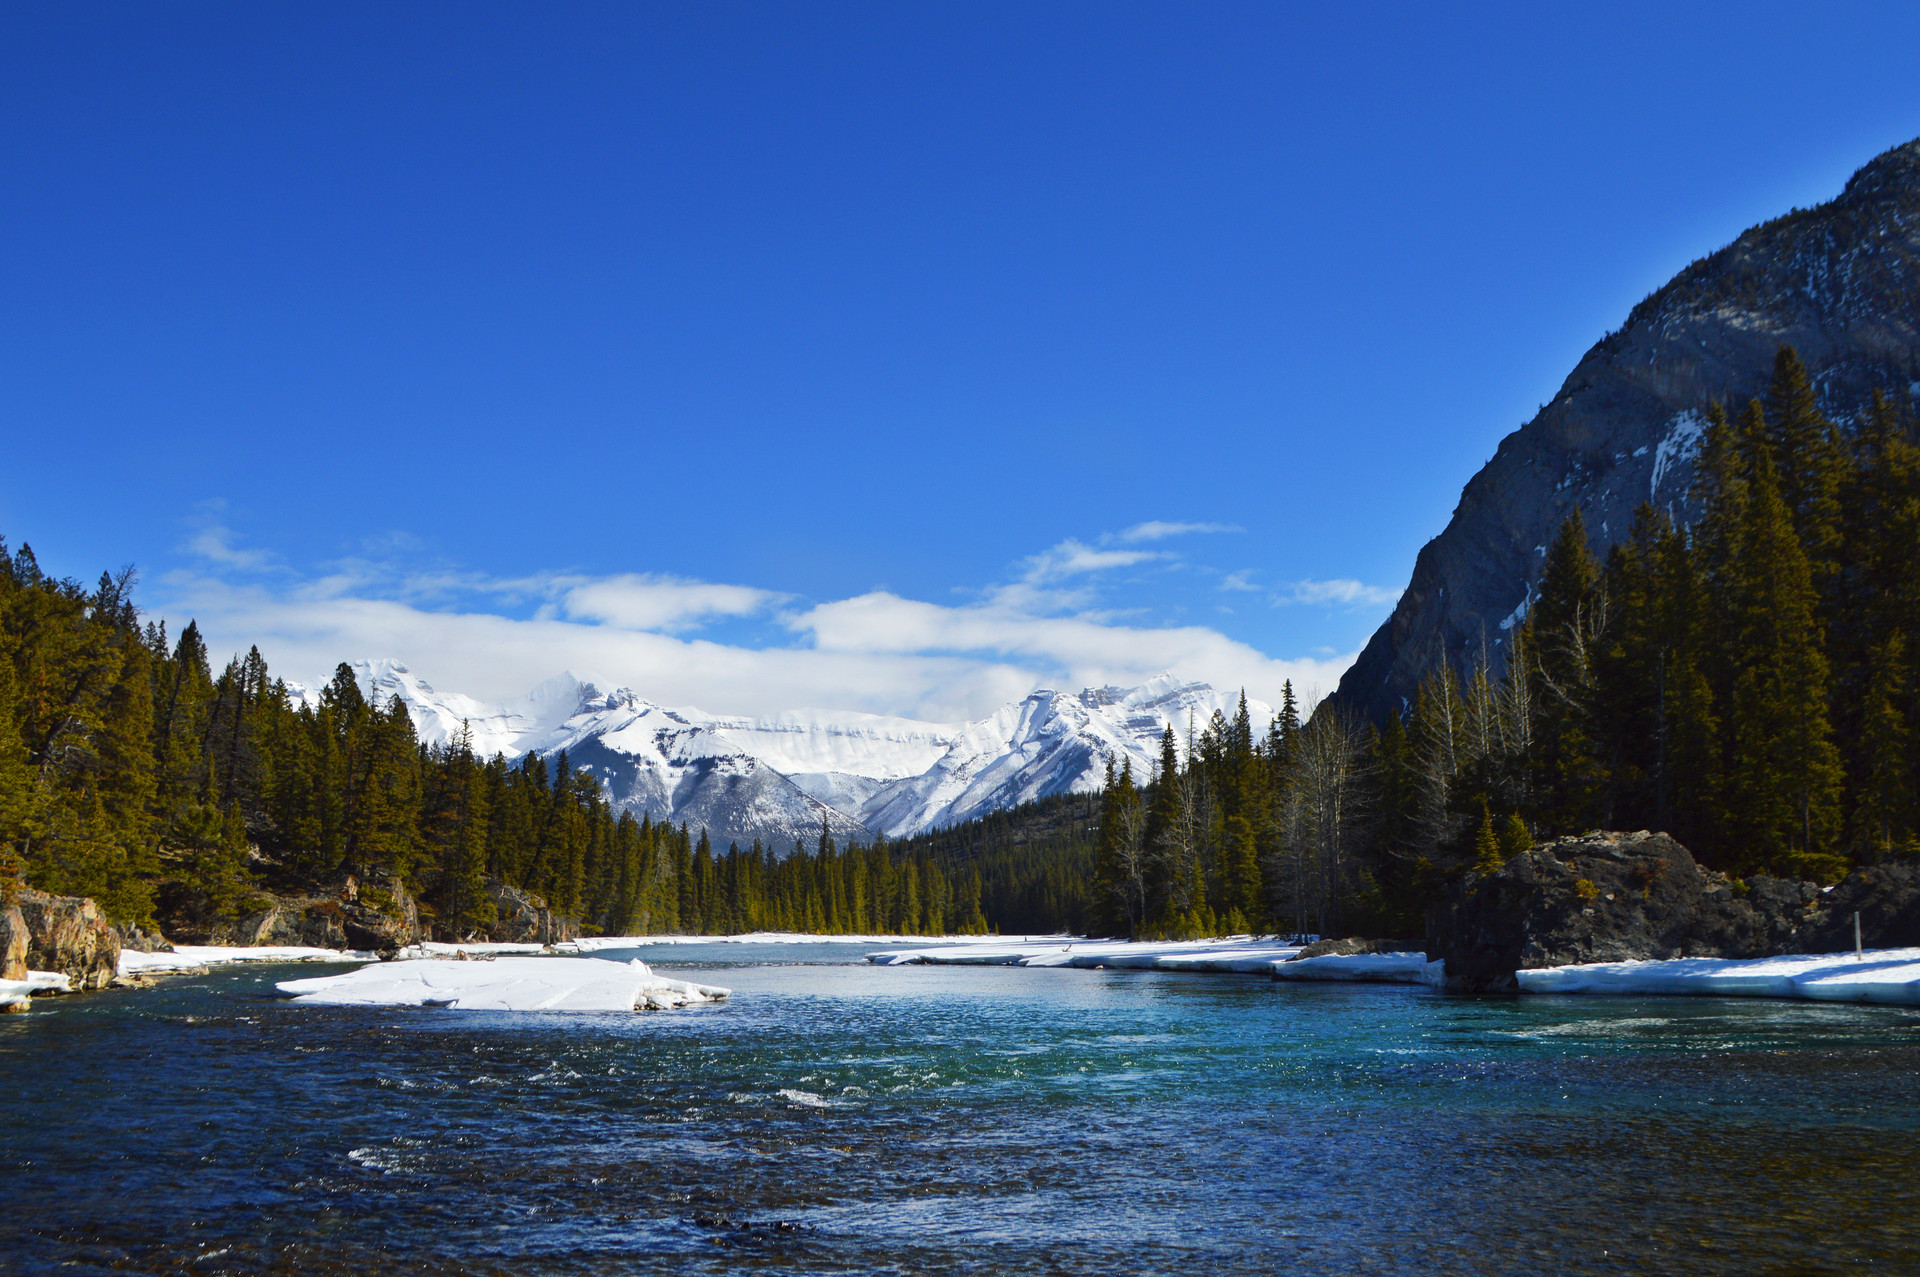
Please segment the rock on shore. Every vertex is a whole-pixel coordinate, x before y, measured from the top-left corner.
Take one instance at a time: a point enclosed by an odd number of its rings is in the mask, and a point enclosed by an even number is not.
[[[68,976],[74,991],[106,988],[116,977],[121,944],[119,936],[91,898],[55,896],[38,890],[22,889],[18,897],[18,910],[28,935],[26,966],[34,970],[59,972]]]
[[[1859,871],[1829,892],[1810,882],[1756,876],[1744,882],[1698,865],[1686,849],[1666,834],[1596,833],[1539,843],[1491,874],[1470,874],[1428,912],[1429,956],[1445,958],[1449,987],[1472,990],[1511,990],[1518,970],[1580,964],[1680,958],[1752,958],[1853,948],[1853,911],[1861,912],[1862,941],[1871,948],[1920,943],[1920,865],[1893,863]]]

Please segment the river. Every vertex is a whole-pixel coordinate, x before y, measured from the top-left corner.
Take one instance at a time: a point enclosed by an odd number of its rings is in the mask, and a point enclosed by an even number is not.
[[[271,982],[333,968],[240,966],[142,991],[39,1001],[27,1016],[0,1017],[6,1134],[0,1145],[0,1268],[19,1272],[932,1273],[1704,1273],[1920,1270],[1920,1014],[1908,1009],[1709,999],[1469,998],[1409,987],[1280,986],[1254,977],[987,967],[867,967],[858,945],[714,945],[607,952],[735,991],[731,1002],[668,1014],[525,1014],[303,1007],[270,998]]]

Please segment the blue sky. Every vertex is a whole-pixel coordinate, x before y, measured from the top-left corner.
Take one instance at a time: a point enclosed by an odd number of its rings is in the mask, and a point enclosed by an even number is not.
[[[1327,687],[1379,621],[1469,476],[1643,294],[1755,221],[1833,196],[1855,166],[1920,132],[1920,11],[1910,6],[1335,6],[1236,5],[101,6],[0,9],[0,532],[61,574],[138,563],[143,605],[175,624],[198,615],[220,648],[258,641],[276,671],[311,680],[339,659],[396,655],[444,686],[497,698],[570,666],[668,701],[742,712],[812,704],[949,718],[978,713],[1035,685],[1124,679],[1165,666],[1273,698],[1284,676]]]

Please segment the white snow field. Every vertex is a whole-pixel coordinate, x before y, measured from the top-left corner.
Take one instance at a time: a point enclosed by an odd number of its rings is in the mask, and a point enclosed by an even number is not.
[[[1574,965],[1517,972],[1520,989],[1528,993],[1731,996],[1920,1005],[1920,947],[1817,955],[1796,955],[1746,960],[1701,958]]]
[[[158,974],[235,963],[335,962],[373,959],[376,954],[362,951],[347,951],[301,946],[204,946],[176,945],[171,952],[149,953],[123,949],[118,960],[118,974]]]
[[[998,938],[990,942],[956,943],[933,947],[884,950],[868,954],[868,961],[877,965],[1014,965],[1034,967],[1113,968],[1264,973],[1275,963],[1298,954],[1300,946],[1242,937],[1190,942],[1080,941],[1065,937]]]
[[[376,963],[342,974],[279,982],[275,989],[298,1003],[343,1006],[430,1006],[464,1010],[529,1011],[627,1011],[676,1008],[728,998],[730,990],[657,976],[640,960],[624,963],[594,958],[538,957],[504,957],[488,959],[419,959]]]
[[[1427,961],[1425,953],[1324,955],[1273,964],[1271,970],[1273,978],[1280,981],[1333,981],[1432,985],[1438,987],[1445,983],[1445,961]]]

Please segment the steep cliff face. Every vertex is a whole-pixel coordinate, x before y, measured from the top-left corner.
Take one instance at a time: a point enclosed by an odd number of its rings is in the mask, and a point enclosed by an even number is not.
[[[1537,417],[1502,441],[1493,459],[1470,480],[1446,529],[1423,548],[1399,605],[1341,681],[1338,698],[1373,718],[1401,708],[1424,677],[1446,659],[1468,669],[1483,650],[1502,668],[1508,635],[1532,600],[1552,536],[1576,504],[1583,508],[1597,554],[1627,534],[1634,508],[1646,500],[1686,523],[1693,515],[1688,499],[1705,406],[1716,399],[1735,405],[1764,394],[1779,345],[1796,347],[1829,413],[1850,414],[1877,389],[1909,398],[1920,388],[1920,140],[1884,153],[1856,173],[1837,200],[1754,227],[1720,251],[1693,264],[1634,309],[1622,329],[1596,343]]]

